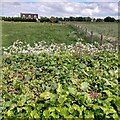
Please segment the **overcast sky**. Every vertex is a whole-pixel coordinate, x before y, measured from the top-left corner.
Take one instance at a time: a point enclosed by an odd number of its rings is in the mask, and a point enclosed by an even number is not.
[[[102,1],[96,0],[2,0],[2,1],[0,4],[0,12],[1,10],[0,16],[12,16],[16,17],[20,16],[20,14],[21,12],[26,13],[36,13],[40,16],[45,16],[49,17],[53,16],[60,17],[79,16],[88,16],[98,18],[103,18],[107,16],[109,16],[113,17],[118,18],[118,0],[100,0]]]

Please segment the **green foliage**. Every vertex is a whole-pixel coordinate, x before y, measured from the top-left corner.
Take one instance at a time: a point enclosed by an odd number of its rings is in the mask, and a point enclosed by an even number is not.
[[[116,21],[115,18],[109,17],[104,18],[104,21],[107,22],[115,22]]]
[[[2,17],[2,20],[7,21],[20,22],[37,22],[36,19],[32,18],[27,18],[15,17]]]
[[[15,54],[9,57],[3,57],[2,80],[2,105],[0,110],[2,110],[1,119],[10,119],[10,118],[14,119],[18,118],[23,119],[30,119],[28,118],[37,119],[37,118],[41,119],[50,118],[48,119],[61,118],[61,119],[68,118],[78,118],[85,119],[89,118],[92,120],[96,120],[115,119],[119,118],[120,114],[120,101],[118,95],[118,65],[120,62],[117,56],[117,53],[107,53],[98,53],[94,55],[90,56],[83,56],[83,57],[65,53],[59,54],[61,53],[56,53],[49,55],[45,53],[41,53],[40,55]]]
[[[78,25],[82,26],[83,28],[87,28],[87,30],[91,32],[92,31],[95,33],[93,34],[99,33],[97,34],[101,34],[108,37],[108,38],[111,37],[115,37],[117,40],[118,34],[118,23],[116,22],[82,22],[79,24],[78,22]]]
[[[26,23],[20,22],[3,22],[2,25],[2,44],[4,47],[8,47],[13,44],[16,40],[19,40],[23,42],[32,45],[30,46],[34,46],[34,43],[37,43],[41,41],[45,41],[47,44],[58,43],[75,44],[78,38],[75,34],[74,32],[73,34],[73,29],[68,25],[65,24],[61,25],[63,24],[44,23],[34,22],[36,23],[24,22]]]

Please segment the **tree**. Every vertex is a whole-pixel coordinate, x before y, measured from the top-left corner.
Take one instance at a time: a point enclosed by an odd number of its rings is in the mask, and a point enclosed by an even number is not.
[[[115,22],[116,21],[115,18],[109,17],[104,18],[104,21],[107,22]]]
[[[85,17],[86,21],[89,22],[92,20],[91,17]]]
[[[98,19],[97,17],[96,22],[103,22],[103,19],[99,18]]]
[[[50,20],[52,23],[58,23],[58,21],[59,21],[57,17],[51,17]]]

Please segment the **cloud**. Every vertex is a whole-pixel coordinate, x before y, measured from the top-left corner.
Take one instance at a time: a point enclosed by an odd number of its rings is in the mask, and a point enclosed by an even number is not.
[[[67,2],[119,2],[119,0],[67,0]]]
[[[79,2],[46,2],[15,2],[9,3],[5,2],[7,3],[2,3],[2,15],[5,16],[19,16],[21,11],[22,12],[37,13],[41,16],[45,16],[49,17],[54,16],[62,17],[77,16],[83,16],[98,17],[113,16],[117,16],[118,14],[118,7],[117,3],[113,3],[91,2],[84,3],[84,2],[79,3]]]
[[[65,0],[37,0],[37,2],[68,2]]]
[[[24,2],[24,0],[1,0],[1,2]]]
[[[3,2],[119,2],[119,0],[0,0]]]
[[[66,0],[0,0],[3,2],[66,2]]]

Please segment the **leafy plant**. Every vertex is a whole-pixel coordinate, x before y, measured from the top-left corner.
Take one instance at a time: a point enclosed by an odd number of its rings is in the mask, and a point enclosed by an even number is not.
[[[43,53],[38,55],[30,54],[19,54],[17,53],[10,56],[3,57],[2,78],[2,84],[1,88],[2,90],[2,104],[1,109],[2,113],[1,119],[7,119],[14,118],[12,119],[21,118],[44,119],[48,118],[50,119],[59,118],[63,119],[72,118],[78,118],[85,119],[90,118],[95,120],[108,119],[116,119],[120,118],[120,104],[118,94],[118,66],[120,62],[117,56],[119,53],[102,52],[89,56],[81,56],[73,54],[68,54],[67,52],[59,53],[56,52],[51,54]]]

